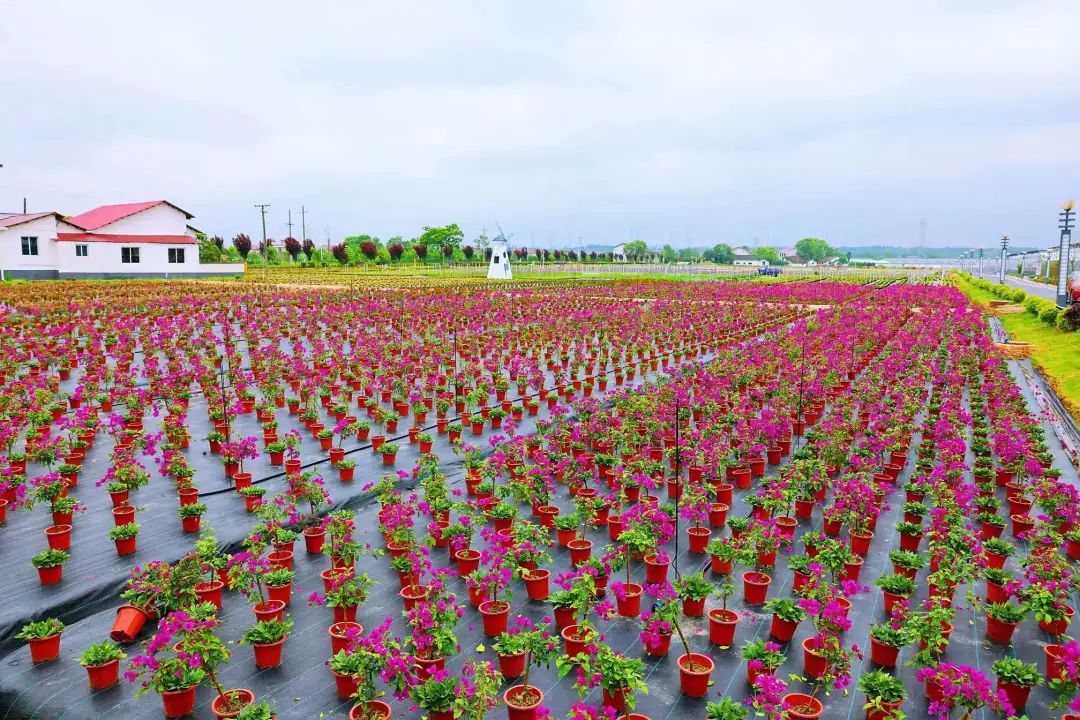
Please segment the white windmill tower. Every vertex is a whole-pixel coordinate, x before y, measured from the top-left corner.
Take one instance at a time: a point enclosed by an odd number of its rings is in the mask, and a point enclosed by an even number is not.
[[[513,235],[507,236],[496,222],[499,233],[491,242],[491,258],[488,271],[487,278],[505,280],[512,279],[512,272],[510,266],[509,249],[508,244]]]

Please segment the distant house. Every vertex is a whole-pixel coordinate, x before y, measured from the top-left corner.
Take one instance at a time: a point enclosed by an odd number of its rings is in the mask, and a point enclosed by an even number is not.
[[[789,248],[786,248],[781,251],[781,256],[788,264],[808,264],[805,260],[799,256],[797,250],[793,247]]]
[[[737,247],[733,249],[733,264],[739,266],[769,266],[769,261],[751,254],[750,250],[745,247]]]
[[[57,212],[0,214],[0,268],[5,278],[50,279],[65,278],[155,277],[223,275],[242,272],[242,265],[204,266],[200,264],[195,229],[188,224],[193,215],[166,200],[102,206],[69,218]]]
[[[612,261],[625,262],[627,259],[625,251],[626,243],[620,243],[614,247],[612,251]]]

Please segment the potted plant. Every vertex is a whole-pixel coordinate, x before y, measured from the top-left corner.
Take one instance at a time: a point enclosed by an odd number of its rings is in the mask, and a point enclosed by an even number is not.
[[[573,670],[577,671],[575,687],[583,700],[598,683],[602,691],[603,704],[619,711],[633,710],[636,705],[635,691],[647,694],[648,690],[645,680],[645,667],[641,658],[630,658],[616,652],[605,644],[599,644],[594,652],[581,655],[574,659],[562,655],[557,661],[559,677],[564,677]]]
[[[743,660],[747,661],[747,681],[752,687],[759,675],[773,675],[786,659],[785,655],[778,644],[759,639],[747,641],[743,646],[740,653]]]
[[[247,706],[237,714],[236,720],[277,720],[277,716],[271,706],[266,701],[260,701]]]
[[[806,613],[795,600],[775,598],[765,603],[762,610],[773,615],[770,627],[770,637],[780,642],[789,642],[794,635],[800,622],[806,618]]]
[[[907,696],[903,682],[889,673],[881,670],[875,670],[864,673],[858,680],[858,689],[866,695],[866,702],[864,708],[866,715],[866,720],[903,720],[903,714],[899,710]]]
[[[52,585],[61,582],[63,577],[63,567],[69,556],[64,550],[48,549],[35,554],[31,559],[31,563],[37,570],[39,574],[40,585]]]
[[[915,591],[917,586],[915,580],[901,574],[890,574],[881,576],[875,581],[876,585],[882,589],[884,599],[883,604],[885,612],[891,614],[893,608],[899,601],[908,599]]]
[[[60,649],[61,635],[66,626],[56,618],[46,618],[46,619],[25,624],[15,636],[16,639],[26,640],[29,646],[32,662],[36,664],[53,660],[59,656]]]
[[[356,461],[348,458],[346,458],[334,463],[339,472],[339,479],[343,482],[349,482],[353,481],[355,472]]]
[[[745,703],[739,702],[727,697],[721,697],[719,701],[715,702],[710,702],[706,704],[706,720],[746,720],[750,710]]]
[[[689,617],[703,617],[705,600],[716,591],[716,587],[712,582],[706,581],[702,572],[684,576],[676,580],[673,586],[683,605],[683,614]]]
[[[997,688],[1004,692],[1015,713],[1019,713],[1026,705],[1032,688],[1042,684],[1043,679],[1036,665],[1024,662],[1016,657],[1006,657],[994,662],[990,667],[997,677]]]
[[[284,642],[293,624],[290,619],[260,621],[246,630],[240,642],[252,645],[256,667],[262,669],[280,666]]]
[[[986,637],[994,642],[1004,644],[1010,643],[1014,632],[1019,623],[1022,622],[1027,613],[1026,608],[1017,606],[1007,602],[989,603],[985,608],[987,618]]]
[[[399,449],[397,445],[393,443],[385,443],[378,448],[378,452],[382,455],[383,466],[391,466],[395,464],[396,460],[396,455]]]
[[[530,670],[535,666],[550,667],[550,663],[558,653],[557,641],[545,631],[535,628],[531,628],[522,632],[520,647],[524,654],[522,683],[513,685],[504,692],[503,699],[508,708],[510,720],[534,720],[537,716],[537,710],[544,701],[544,693],[540,688],[529,684]]]
[[[135,553],[137,548],[137,536],[140,531],[140,526],[136,523],[126,523],[126,524],[110,528],[108,533],[110,540],[114,541],[116,548],[117,556],[126,556]]]
[[[198,502],[186,505],[182,505],[177,508],[177,513],[181,520],[182,528],[185,533],[190,533],[199,532],[201,525],[201,517],[207,510],[207,506],[203,503]]]
[[[90,688],[94,690],[104,689],[115,685],[119,679],[119,661],[128,656],[111,639],[89,645],[80,656],[80,664],[87,670]]]

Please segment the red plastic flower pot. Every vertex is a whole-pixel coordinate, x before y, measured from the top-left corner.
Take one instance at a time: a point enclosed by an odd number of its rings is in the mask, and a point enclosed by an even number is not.
[[[59,656],[61,639],[61,632],[41,639],[30,639],[28,641],[32,662],[36,664],[53,660]]]
[[[119,677],[119,659],[114,659],[103,664],[97,665],[90,665],[84,666],[88,676],[89,685],[92,690],[98,690],[105,689],[117,684]]]
[[[48,545],[50,549],[69,551],[71,544],[71,537],[72,525],[53,525],[45,529],[45,533]]]
[[[336,689],[339,699],[346,700],[356,692],[359,685],[359,680],[350,675],[343,675],[331,670],[334,676]]]
[[[525,652],[507,655],[499,654],[497,657],[499,670],[505,679],[513,679],[521,676],[524,672]]]
[[[616,688],[609,690],[606,688],[602,688],[602,704],[613,708],[618,711],[622,711],[626,709],[627,697],[631,691],[627,688]]]
[[[350,630],[355,630],[354,635],[359,636],[363,631],[363,626],[354,622],[339,622],[331,625],[328,629],[328,633],[331,639],[332,654],[347,649]]]
[[[652,657],[665,657],[669,651],[672,639],[672,633],[659,633],[659,641],[654,645],[650,646],[646,645],[646,653]]]
[[[883,591],[883,604],[885,613],[891,615],[893,608],[902,600],[908,599],[907,596],[885,591]]]
[[[731,561],[727,561],[721,560],[719,556],[713,555],[710,560],[711,564],[711,569],[713,573],[721,575],[729,575],[732,570],[732,565]]]
[[[255,701],[255,696],[252,691],[245,689],[233,689],[224,691],[228,701],[224,700],[221,694],[215,697],[211,705],[211,710],[217,720],[228,720],[237,717],[242,710]]]
[[[536,569],[534,570],[529,570],[527,576],[525,576],[525,583],[528,596],[530,600],[539,601],[546,600],[549,596],[549,585],[550,571],[546,569]]]
[[[490,637],[496,637],[507,630],[508,622],[508,618],[510,607],[508,603],[501,601],[486,601],[480,605],[478,609],[483,619],[484,634]]]
[[[454,555],[457,565],[458,572],[461,577],[465,577],[478,569],[480,557],[480,552],[471,549],[456,552]]]
[[[657,555],[649,555],[644,558],[646,569],[646,582],[649,584],[661,584],[666,582],[670,560],[659,562]]]
[[[253,607],[253,611],[256,617],[257,622],[276,621],[282,621],[284,616],[284,610],[287,604],[278,599],[271,599],[257,603]]]
[[[63,578],[63,565],[58,565],[53,567],[45,567],[37,568],[38,571],[40,584],[44,586],[49,585],[57,584],[61,582]]]
[[[739,468],[732,471],[731,476],[736,488],[743,489],[748,489],[751,485],[751,470],[748,468]]]
[[[804,651],[804,675],[816,679],[822,677],[825,673],[827,669],[827,659],[817,651],[814,646],[814,637],[804,639],[801,643]]]
[[[299,474],[301,467],[301,461],[298,459],[294,459],[290,458],[285,460],[284,463],[285,471],[287,475],[295,475]]]
[[[998,680],[997,685],[997,689],[1004,692],[1009,702],[1013,707],[1016,713],[1020,713],[1026,705],[1031,691],[1031,687],[1025,687],[1009,683],[1004,683]]]
[[[1009,644],[1017,626],[1017,623],[1011,623],[1002,621],[987,615],[986,632],[986,637],[993,642],[1001,644]]]
[[[200,602],[209,602],[215,605],[218,609],[222,609],[222,592],[224,585],[220,580],[215,580],[211,582],[203,582],[199,583],[195,586],[194,590]]]
[[[178,718],[190,715],[194,712],[196,685],[192,687],[177,691],[165,692],[161,694],[163,706],[164,714],[167,718]]]
[[[783,697],[783,706],[789,709],[784,712],[785,718],[792,720],[815,720],[823,715],[823,706],[820,701],[807,695],[800,693],[791,693]]]
[[[729,505],[719,502],[710,504],[709,521],[710,527],[717,527],[722,528],[726,523],[727,514],[730,509]]]
[[[873,663],[879,666],[889,668],[895,668],[897,663],[899,652],[899,648],[882,643],[872,637],[870,638],[871,652],[871,659]]]
[[[703,697],[707,694],[714,665],[712,659],[705,655],[694,653],[680,656],[678,663],[680,675],[680,686],[683,693],[689,697]]]
[[[641,599],[643,591],[642,586],[635,583],[629,583],[624,585],[622,597],[616,596],[616,602],[618,610],[618,614],[623,617],[639,617],[641,606]]]
[[[346,605],[348,606],[333,607],[333,617],[335,623],[355,622],[357,613],[357,605]]]
[[[274,667],[280,665],[283,651],[283,647],[285,639],[283,638],[277,642],[265,644],[253,643],[254,656],[256,667],[263,669]]]
[[[689,542],[689,548],[690,552],[699,554],[704,553],[709,541],[711,534],[711,529],[703,527],[692,527],[687,529],[687,533]]]
[[[870,544],[875,534],[868,531],[852,531],[850,534],[850,542],[851,550],[858,555],[866,555],[869,551]]]
[[[1066,669],[1063,659],[1064,655],[1064,650],[1063,646],[1054,644],[1048,644],[1043,647],[1045,660],[1045,676],[1048,681],[1059,678]]]
[[[544,699],[543,691],[534,686],[515,685],[506,690],[503,695],[503,701],[507,708],[508,720],[535,720],[538,709]]]
[[[688,599],[690,598],[682,600],[683,614],[688,617],[702,617],[704,613],[705,598],[695,599]]]
[[[557,607],[552,609],[557,629],[562,630],[574,624],[574,610],[571,608]]]
[[[118,608],[116,618],[110,632],[110,638],[116,642],[123,644],[129,644],[134,643],[138,634],[149,617],[145,611],[135,606],[127,605]]]
[[[399,597],[401,597],[405,612],[412,610],[415,606],[418,600],[426,598],[430,592],[430,588],[416,585],[410,585],[399,590]]]
[[[742,578],[744,583],[744,601],[749,604],[763,604],[766,600],[769,587],[771,583],[771,577],[762,573],[752,572],[748,572],[743,574]]]
[[[713,609],[708,612],[710,642],[721,647],[729,647],[733,645],[734,637],[738,621],[738,615],[731,610],[719,609]]]
[[[293,551],[288,551],[280,550],[268,554],[267,559],[270,565],[275,568],[292,570],[293,564]]]
[[[305,544],[305,549],[310,554],[321,554],[325,538],[325,530],[320,527],[318,528],[304,528],[303,533]]]
[[[770,636],[777,641],[785,643],[790,641],[798,628],[799,622],[783,620],[774,613],[770,627]]]
[[[117,555],[121,557],[132,555],[137,551],[137,535],[129,538],[119,538],[114,541]]]
[[[136,509],[134,506],[127,505],[123,505],[113,509],[112,512],[114,520],[114,525],[118,527],[135,521]]]
[[[183,532],[188,533],[195,533],[200,531],[201,525],[201,516],[197,515],[183,517],[181,520]]]
[[[560,634],[564,642],[565,654],[572,658],[579,654],[584,653],[591,639],[579,635],[579,627],[576,625],[570,625],[562,630]]]
[[[363,716],[367,720],[389,720],[392,715],[392,708],[387,704],[380,701],[368,701],[368,702],[356,705],[351,708],[349,715],[349,720],[360,720]]]
[[[815,504],[812,500],[796,499],[795,504],[795,512],[797,518],[808,519],[812,518],[813,511]]]
[[[589,540],[576,539],[569,541],[568,546],[570,553],[570,559],[573,566],[578,567],[588,560],[591,556],[592,542]]]
[[[1041,630],[1052,635],[1062,635],[1067,631],[1075,612],[1071,607],[1066,605],[1065,607],[1066,617],[1058,620],[1048,622],[1040,620],[1038,623]]]
[[[892,703],[881,703],[881,709],[866,709],[866,720],[893,720],[896,716],[895,712],[903,706],[903,701]]]
[[[179,500],[179,504],[182,506],[197,504],[199,497],[199,490],[196,488],[185,487],[178,490],[177,492]]]

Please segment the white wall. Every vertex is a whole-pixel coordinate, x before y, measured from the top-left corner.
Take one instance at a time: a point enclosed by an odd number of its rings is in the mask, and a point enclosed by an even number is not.
[[[124,218],[94,230],[94,232],[110,234],[144,234],[167,235],[185,235],[187,231],[187,219],[185,215],[168,204],[162,204]]]
[[[57,222],[55,216],[49,215],[35,220],[13,226],[0,231],[0,267],[6,270],[53,270],[56,266],[56,242]],[[38,256],[22,256],[21,241],[22,236],[37,236]]]
[[[86,242],[88,253],[86,257],[75,257],[75,246],[82,243],[71,241],[58,242],[59,249],[59,270],[61,274],[81,273],[102,274],[179,274],[199,272],[198,245],[173,245],[142,243]],[[122,247],[138,247],[140,251],[140,262],[136,264],[122,264]],[[185,260],[183,264],[168,264],[168,251],[169,247],[184,248]]]

